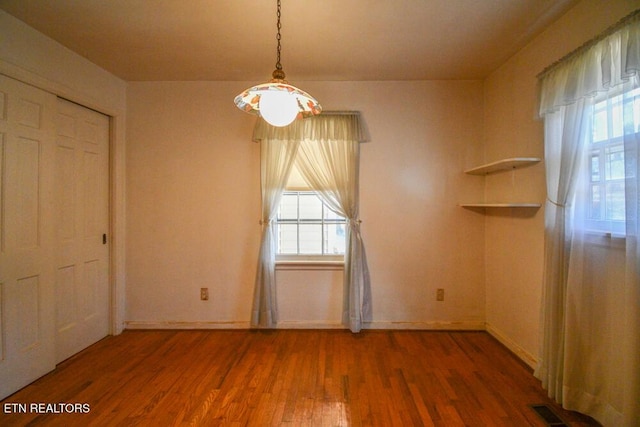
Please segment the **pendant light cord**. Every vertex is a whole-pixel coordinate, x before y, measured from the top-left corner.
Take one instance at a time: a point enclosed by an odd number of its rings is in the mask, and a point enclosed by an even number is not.
[[[276,35],[277,43],[277,56],[276,69],[281,70],[282,70],[282,66],[280,62],[281,58],[281,32],[280,34],[281,28],[281,0],[277,0],[277,37]]]
[[[277,37],[276,35],[277,43],[277,61],[275,66],[276,68],[272,74],[273,78],[277,80],[285,80],[285,74],[282,68],[281,62],[281,4],[281,0],[277,0]]]

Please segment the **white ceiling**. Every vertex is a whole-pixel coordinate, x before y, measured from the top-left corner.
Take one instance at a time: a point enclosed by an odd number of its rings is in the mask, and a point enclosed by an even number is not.
[[[282,0],[282,65],[290,82],[306,80],[396,80],[475,79],[484,78],[579,0]],[[0,0],[0,8],[124,80],[131,81],[196,80],[231,80],[264,81],[269,79],[276,63],[276,0]]]

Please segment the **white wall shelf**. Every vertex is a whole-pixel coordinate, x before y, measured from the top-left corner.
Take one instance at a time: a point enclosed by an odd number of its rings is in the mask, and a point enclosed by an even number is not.
[[[533,165],[541,161],[541,159],[536,157],[517,157],[504,159],[469,169],[463,172],[471,175],[479,175],[484,176],[493,173],[517,169]],[[497,208],[502,209],[507,208],[530,209],[537,209],[541,207],[541,203],[463,203],[458,206],[471,209],[482,209]]]
[[[485,175],[497,172],[521,168],[535,164],[541,161],[541,158],[531,157],[518,157],[514,158],[510,158],[501,160],[466,170],[465,171],[466,174],[479,175]]]

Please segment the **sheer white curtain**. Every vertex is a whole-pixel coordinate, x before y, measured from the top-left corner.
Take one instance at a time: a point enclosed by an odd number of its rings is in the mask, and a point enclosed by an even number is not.
[[[276,241],[274,220],[277,213],[278,206],[298,150],[299,141],[286,139],[271,139],[261,141],[261,157],[262,237],[254,293],[254,298],[251,319],[251,326],[256,327],[273,328],[277,322],[277,315],[275,269]]]
[[[634,13],[599,38],[550,68],[540,76],[541,94],[540,113],[545,122],[545,160],[547,173],[548,201],[545,213],[545,263],[541,323],[542,331],[541,354],[535,373],[551,396],[566,408],[590,415],[606,426],[640,426],[640,274],[640,253],[637,245],[639,201],[637,191],[639,187],[638,158],[640,103],[627,98],[639,85],[640,55],[640,14]],[[624,146],[624,236],[594,231],[587,218],[587,212],[613,200],[591,199],[592,205],[585,207],[586,197],[595,187],[595,181],[612,171],[595,168],[592,152],[594,107],[600,100],[626,93],[627,97],[616,114],[624,122],[622,139]]]
[[[345,276],[344,322],[354,332],[360,331],[363,322],[371,320],[371,302],[370,281],[364,246],[360,230],[358,193],[359,187],[359,143],[368,140],[366,130],[358,112],[324,112],[319,116],[297,121],[286,127],[274,127],[261,120],[256,121],[253,140],[262,144],[261,154],[263,217],[263,235],[258,272],[256,280],[251,326],[274,327],[277,321],[275,277],[275,225],[273,220],[294,161],[312,189],[319,194],[331,209],[347,218],[349,225],[346,235]]]
[[[588,110],[584,108],[584,99],[563,107],[545,115],[545,160],[547,184],[547,201],[545,213],[545,256],[543,297],[542,306],[544,312],[542,346],[542,354],[536,375],[542,380],[543,386],[549,390],[549,396],[558,400],[561,399],[563,387],[566,295],[567,291],[567,281],[573,234],[573,215],[571,211],[572,203],[585,147],[583,142],[590,129],[588,115]]]
[[[310,187],[317,192],[330,209],[347,219],[347,223],[344,268],[344,299],[343,322],[353,332],[359,332],[366,321],[371,321],[371,300],[370,281],[365,249],[360,229],[359,210],[359,158],[360,146],[359,141],[348,139],[347,132],[336,132],[335,129],[348,128],[352,120],[349,116],[342,115],[333,117],[326,116],[312,123],[317,126],[329,125],[335,128],[333,132],[326,132],[324,139],[306,139],[301,142],[296,162],[296,166]]]

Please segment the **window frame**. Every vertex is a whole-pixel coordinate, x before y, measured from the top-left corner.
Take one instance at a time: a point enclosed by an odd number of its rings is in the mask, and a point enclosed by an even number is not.
[[[624,128],[621,134],[616,134],[614,114],[613,110],[618,104],[624,115],[624,106],[626,102],[638,102],[633,99],[640,97],[640,89],[637,88],[626,92],[621,90],[614,94],[609,94],[596,98],[591,107],[591,129],[585,155],[585,166],[583,195],[578,198],[578,207],[585,229],[591,234],[618,237],[625,236],[626,220],[607,217],[611,193],[608,188],[613,185],[622,185],[623,195],[627,177],[624,168],[625,163]],[[622,152],[623,173],[621,177],[612,177],[608,157],[613,152]],[[606,111],[606,138],[596,139],[597,115]],[[594,179],[594,160],[597,156],[598,179]],[[594,207],[598,203],[598,214],[594,215]],[[627,100],[624,96],[631,92],[631,98]],[[594,196],[597,192],[599,200],[594,202]],[[606,103],[605,108],[598,108],[602,103]],[[625,209],[625,202],[623,198],[623,213]]]
[[[328,225],[340,224],[344,226],[346,231],[347,222],[345,218],[334,213],[337,217],[336,219],[326,218],[326,211],[332,211],[315,191],[305,188],[287,188],[283,193],[280,203],[281,204],[286,196],[297,195],[296,218],[280,218],[280,205],[278,207],[278,213],[275,220],[276,226],[276,262],[280,265],[293,265],[302,263],[308,265],[330,265],[341,266],[344,262],[344,253],[340,254],[325,253],[326,249],[326,234]],[[300,225],[320,225],[322,238],[321,241],[321,253],[308,253],[300,252]],[[296,253],[280,253],[280,225],[296,225],[297,231]],[[300,196],[306,196],[311,195],[316,197],[321,204],[321,214],[320,218],[300,218]]]
[[[591,143],[588,150],[588,185],[584,220],[588,229],[600,232],[619,234],[624,232],[626,219],[618,219],[608,216],[608,211],[611,203],[609,187],[621,184],[624,192],[625,177],[619,178],[608,178],[607,157],[612,149],[616,149],[621,148],[624,163],[624,146],[622,137],[616,137],[595,143]],[[593,161],[594,157],[598,157],[599,180],[593,180]],[[594,202],[594,191],[597,191],[599,202]],[[596,215],[593,208],[595,203],[598,203],[598,214]],[[623,211],[625,201],[623,199]]]

